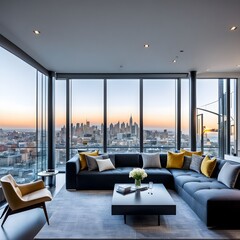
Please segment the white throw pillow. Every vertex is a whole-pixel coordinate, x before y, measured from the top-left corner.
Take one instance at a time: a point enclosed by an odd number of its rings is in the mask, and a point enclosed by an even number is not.
[[[115,168],[113,164],[110,159],[111,158],[106,158],[108,159],[96,159],[98,167],[100,172],[108,170],[116,169]]]
[[[143,168],[161,168],[160,156],[159,153],[142,153],[143,164]]]

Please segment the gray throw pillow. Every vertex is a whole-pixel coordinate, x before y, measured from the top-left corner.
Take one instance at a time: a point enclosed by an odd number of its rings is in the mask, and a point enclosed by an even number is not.
[[[192,160],[192,157],[190,156],[184,156],[184,160],[183,164],[182,169],[189,170],[190,169],[190,165]]]
[[[230,188],[234,188],[239,174],[240,169],[240,165],[231,164],[227,162],[226,162],[221,169],[218,175],[218,176],[217,180],[221,182],[226,185],[226,186]]]
[[[115,168],[110,159],[110,158],[106,159],[96,159],[98,167],[100,172],[108,170],[116,169]]]
[[[199,173],[201,173],[201,165],[203,158],[202,156],[197,155],[193,154],[192,157],[191,163],[189,169],[190,169]]]
[[[159,153],[142,153],[143,167],[144,168],[161,168],[160,156]]]
[[[97,159],[102,159],[102,156],[91,156],[85,155],[86,157],[87,166],[89,171],[91,171],[98,170],[98,166],[96,160]]]

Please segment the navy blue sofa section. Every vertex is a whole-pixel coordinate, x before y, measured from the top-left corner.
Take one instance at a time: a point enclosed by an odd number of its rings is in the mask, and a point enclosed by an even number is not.
[[[145,182],[153,181],[155,183],[160,183],[164,184],[166,188],[174,189],[208,227],[223,226],[240,226],[240,222],[235,220],[235,219],[240,217],[240,176],[238,177],[235,189],[231,189],[222,183],[217,181],[217,177],[226,160],[220,159],[217,160],[217,164],[211,178],[205,177],[204,175],[188,169],[166,169],[167,154],[160,154],[161,169],[145,169],[148,175],[149,176],[142,181]],[[80,170],[80,162],[78,153],[66,163],[66,188],[69,189],[81,190],[86,189],[96,189],[101,190],[108,189],[112,190],[115,183],[133,183],[133,179],[129,177],[129,172],[135,167],[141,167],[143,166],[141,154],[108,154],[117,169],[100,172],[96,171]],[[231,164],[240,164],[235,162],[231,162]],[[185,158],[185,162],[190,159]]]
[[[108,154],[114,164],[116,169],[101,172],[97,171],[92,171],[84,170],[80,171],[80,164],[79,155],[77,154],[67,162],[66,167],[66,189],[87,190],[91,189],[94,190],[112,190],[115,183],[132,183],[135,181],[131,178],[129,178],[129,172],[134,168],[143,166],[141,154]],[[165,187],[173,189],[174,187],[173,177],[170,171],[166,168],[166,164],[165,153],[164,156],[160,157],[163,168],[159,169],[152,168],[150,169],[146,169],[146,172],[149,176],[142,181],[146,183],[150,181],[157,183],[164,183]]]

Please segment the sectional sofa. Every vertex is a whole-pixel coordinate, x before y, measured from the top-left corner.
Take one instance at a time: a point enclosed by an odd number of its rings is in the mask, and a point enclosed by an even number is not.
[[[150,168],[144,169],[149,176],[142,181],[145,182],[163,183],[167,189],[174,189],[208,227],[224,226],[225,227],[239,227],[240,223],[236,219],[240,218],[240,173],[237,177],[234,188],[227,186],[222,182],[218,180],[218,175],[227,160],[217,159],[216,165],[211,177],[207,177],[204,175],[188,168],[191,161],[191,157],[184,157],[184,162],[183,167],[179,169],[167,168],[167,154],[163,153],[160,157],[161,168]],[[115,167],[115,169],[104,171],[96,171],[80,170],[81,166],[78,153],[74,157],[67,161],[66,168],[66,188],[77,190],[89,189],[101,190],[108,189],[112,190],[115,183],[133,183],[133,179],[129,177],[129,172],[134,168],[143,166],[142,154],[120,153],[108,155]],[[232,161],[227,161],[233,166],[240,167],[240,164]]]

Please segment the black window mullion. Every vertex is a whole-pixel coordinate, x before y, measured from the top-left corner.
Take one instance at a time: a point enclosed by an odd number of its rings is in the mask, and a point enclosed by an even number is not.
[[[67,161],[70,157],[70,79],[66,79],[66,159]]]
[[[139,119],[140,119],[139,125],[140,125],[139,129],[140,133],[139,136],[140,140],[139,138],[140,144],[140,152],[143,152],[143,80],[142,77],[139,81],[139,91],[140,109],[139,113],[140,115]]]
[[[179,150],[180,150],[181,146],[181,80],[180,78],[175,80],[176,82],[176,106],[175,104],[176,110],[176,130],[175,128],[176,136],[176,149]]]
[[[104,107],[103,105],[104,111],[103,109],[104,114],[103,119],[104,117],[103,122],[104,120],[103,127],[103,152],[107,152],[107,79],[104,79],[103,90],[103,99],[104,97],[103,101]]]

